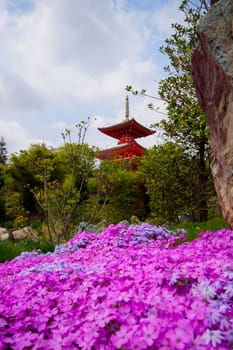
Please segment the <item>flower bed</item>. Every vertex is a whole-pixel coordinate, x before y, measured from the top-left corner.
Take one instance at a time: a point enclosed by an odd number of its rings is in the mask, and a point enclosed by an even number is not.
[[[103,350],[114,349],[129,350],[156,349],[164,350],[173,349],[231,349],[233,344],[233,232],[228,229],[211,232],[202,233],[200,238],[190,243],[184,241],[184,232],[178,235],[163,228],[145,224],[127,227],[120,225],[111,225],[100,234],[79,233],[67,243],[56,247],[54,253],[40,254],[39,252],[23,253],[17,258],[0,266],[0,350],[61,349]]]

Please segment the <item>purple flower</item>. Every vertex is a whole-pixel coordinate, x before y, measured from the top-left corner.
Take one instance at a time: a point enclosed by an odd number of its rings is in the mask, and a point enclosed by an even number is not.
[[[178,272],[174,271],[171,276],[170,278],[169,285],[175,285],[178,281],[180,277]]]
[[[207,329],[203,335],[204,336],[202,336],[206,343],[207,344],[212,344],[215,348],[217,344],[221,344],[221,343],[224,338],[222,334],[221,335],[221,331],[217,330],[211,330]]]
[[[145,350],[159,349],[164,350],[201,350],[220,349],[230,350],[233,346],[233,333],[232,266],[233,232],[229,230],[202,233],[201,237],[192,242],[182,242],[185,235],[181,232],[172,232],[163,227],[158,227],[144,223],[127,227],[120,225],[110,225],[101,233],[96,234],[84,232],[78,233],[67,243],[57,246],[54,253],[44,254],[37,252],[24,254],[13,260],[0,265],[0,350],[10,349],[59,350],[95,349],[106,350],[124,349]]]

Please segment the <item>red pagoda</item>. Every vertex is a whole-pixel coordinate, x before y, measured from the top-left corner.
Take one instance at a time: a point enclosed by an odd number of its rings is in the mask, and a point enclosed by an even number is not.
[[[137,138],[145,137],[154,134],[154,131],[151,130],[138,123],[134,118],[130,119],[129,116],[129,107],[128,96],[126,96],[126,101],[125,118],[123,122],[118,124],[107,127],[102,128],[98,128],[99,131],[105,134],[118,140],[118,143],[116,147],[111,148],[100,151],[97,157],[102,160],[118,160],[123,161],[127,163],[131,163],[133,156],[141,157],[143,155],[145,148],[138,144],[136,141]]]

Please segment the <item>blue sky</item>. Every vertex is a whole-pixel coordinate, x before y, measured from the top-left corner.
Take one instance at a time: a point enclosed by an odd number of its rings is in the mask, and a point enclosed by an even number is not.
[[[49,146],[58,146],[62,144],[61,134],[66,128],[73,129],[76,123],[89,117],[91,121],[86,140],[89,144],[102,148],[114,146],[116,141],[98,132],[97,128],[120,122],[124,119],[125,97],[125,85],[131,85],[137,89],[146,88],[149,93],[157,95],[158,82],[164,75],[163,68],[166,64],[166,57],[159,52],[159,48],[171,34],[171,23],[182,21],[182,15],[178,9],[180,2],[176,0],[58,0],[0,0],[0,136],[4,137],[9,153],[28,148],[30,144],[44,142]],[[148,127],[161,118],[161,114],[149,110],[146,106],[150,101],[146,98],[129,95],[130,115]],[[142,145],[149,147],[158,142],[156,134],[144,140],[138,140]],[[165,109],[162,102],[158,102],[161,111]],[[73,139],[75,142],[75,131],[73,131]]]

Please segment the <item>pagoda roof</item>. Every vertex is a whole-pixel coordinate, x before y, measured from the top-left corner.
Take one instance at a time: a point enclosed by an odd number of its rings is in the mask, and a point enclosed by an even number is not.
[[[141,156],[144,152],[145,148],[137,143],[138,142],[134,141],[133,142],[126,144],[121,144],[111,148],[99,151],[98,155],[97,157],[102,160],[109,159],[107,158],[112,158],[117,155],[124,155],[127,153],[129,153],[131,155]]]
[[[116,139],[120,139],[124,133],[128,132],[129,133],[136,139],[137,138],[145,137],[151,135],[155,133],[155,131],[149,129],[144,126],[138,122],[133,118],[124,121],[118,124],[113,125],[108,127],[98,128],[99,131],[107,135]]]

